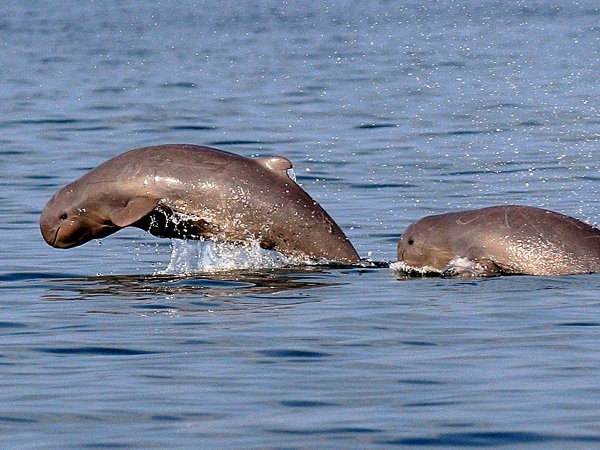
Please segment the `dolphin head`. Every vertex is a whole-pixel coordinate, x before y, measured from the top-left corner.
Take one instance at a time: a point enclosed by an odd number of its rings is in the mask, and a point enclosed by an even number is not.
[[[444,269],[448,263],[453,257],[451,246],[447,238],[447,231],[445,227],[436,222],[436,216],[430,216],[422,219],[408,227],[404,233],[400,237],[397,248],[397,259],[414,268],[425,268],[440,271]]]
[[[131,189],[126,183],[102,182],[93,179],[89,174],[62,188],[48,201],[43,210],[39,220],[41,233],[45,241],[50,245],[56,248],[72,248],[83,244],[93,239],[99,239],[107,236],[125,227],[133,225],[149,214],[158,204],[159,198],[145,194],[139,195],[139,190]]]
[[[76,183],[71,183],[60,190],[47,202],[40,217],[40,231],[45,241],[50,245],[56,248],[71,248],[85,243],[91,240],[104,237],[118,230],[94,203]]]

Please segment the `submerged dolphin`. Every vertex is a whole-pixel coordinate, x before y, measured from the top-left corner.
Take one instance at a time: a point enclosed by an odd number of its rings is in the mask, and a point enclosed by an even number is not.
[[[127,226],[140,228],[160,237],[191,239],[204,238],[217,241],[241,242],[258,241],[262,248],[276,250],[287,256],[304,259],[319,259],[348,264],[357,263],[360,259],[355,249],[339,227],[323,208],[288,176],[287,170],[292,168],[291,162],[283,157],[252,159],[211,148],[192,145],[164,145],[131,150],[107,161],[61,189],[48,201],[40,217],[40,231],[48,244],[58,248],[71,248],[95,239],[103,238]]]
[[[600,272],[600,230],[570,217],[547,210],[525,206],[497,206],[480,209],[429,216],[411,225],[400,238],[397,250],[398,260],[411,268],[439,272],[448,275],[482,275],[505,274],[560,275],[580,273]]]

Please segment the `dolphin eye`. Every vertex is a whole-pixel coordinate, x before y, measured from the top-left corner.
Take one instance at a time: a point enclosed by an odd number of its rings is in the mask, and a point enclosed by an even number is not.
[[[63,213],[59,216],[59,220],[64,221],[62,220],[66,220],[68,216],[67,213]]]
[[[408,241],[409,246],[410,245],[413,245],[414,243],[414,241],[411,237]]]

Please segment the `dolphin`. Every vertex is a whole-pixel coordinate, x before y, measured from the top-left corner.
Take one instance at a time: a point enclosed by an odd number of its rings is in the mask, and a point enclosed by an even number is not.
[[[323,260],[351,265],[360,261],[359,255],[341,229],[323,208],[289,177],[287,171],[293,167],[288,159],[278,156],[254,159],[207,147],[192,145],[161,145],[130,150],[103,163],[61,189],[47,202],[40,217],[40,232],[48,244],[57,248],[71,248],[112,234],[125,227],[132,226],[145,230],[158,237],[236,242],[258,241],[262,248],[275,250],[294,259]]]
[[[412,269],[442,273],[447,276],[485,276],[501,274],[558,275],[600,272],[600,230],[578,220],[552,211],[528,206],[507,205],[428,216],[409,226],[398,242],[397,253],[398,261]]]

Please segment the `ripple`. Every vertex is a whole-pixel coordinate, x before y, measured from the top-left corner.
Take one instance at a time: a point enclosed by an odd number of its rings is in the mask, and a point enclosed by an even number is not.
[[[450,401],[427,401],[425,402],[412,402],[406,403],[402,406],[409,407],[435,407],[439,406],[456,405],[461,403],[462,402]]]
[[[272,429],[267,431],[272,433],[279,434],[303,436],[316,435],[321,435],[328,436],[342,434],[344,435],[349,434],[372,434],[381,432],[381,430],[367,427],[331,427],[333,428],[315,429]]]
[[[592,436],[576,436],[547,434],[530,432],[470,432],[468,433],[446,433],[440,434],[434,437],[422,437],[404,438],[393,440],[381,441],[381,443],[392,445],[435,446],[445,447],[450,446],[479,447],[514,445],[532,443],[555,442],[582,442],[595,443],[600,442],[600,437]]]
[[[7,122],[4,123],[8,123],[26,125],[31,125],[52,124],[75,124],[85,122],[79,119],[74,119],[66,118],[64,119],[25,119]]]
[[[172,88],[178,88],[189,89],[196,88],[197,84],[193,82],[167,82],[162,85],[163,87]]]
[[[402,384],[413,385],[442,385],[445,383],[438,381],[433,380],[417,379],[405,379],[397,381]]]
[[[195,131],[216,130],[220,127],[205,125],[173,125],[175,126],[170,126],[169,129],[177,131]]]
[[[27,325],[22,323],[16,322],[4,321],[0,321],[0,329],[15,329],[15,328],[19,329],[23,328],[27,328]]]
[[[249,140],[240,139],[236,140],[225,140],[211,141],[206,145],[213,146],[217,146],[221,145],[225,146],[230,145],[264,145],[269,144],[265,141],[255,140]]]
[[[454,136],[459,136],[480,135],[485,134],[496,133],[496,130],[448,130],[450,131],[432,132],[427,132],[417,134],[423,137],[433,137]]]
[[[418,347],[425,346],[437,346],[437,344],[429,342],[421,341],[402,341],[401,343],[405,345],[416,346],[420,346]]]
[[[414,188],[418,186],[417,184],[409,183],[397,183],[390,182],[386,183],[356,183],[349,185],[353,188],[366,190],[381,189],[393,188],[394,189],[401,189]]]
[[[179,422],[185,419],[182,419],[184,418],[178,416],[164,415],[152,415],[154,416],[150,416],[150,419],[154,421],[165,422]]]
[[[25,424],[37,423],[38,421],[34,419],[20,417],[0,416],[0,422],[11,423],[16,424],[20,423]]]
[[[67,127],[63,127],[57,128],[57,131],[67,131],[82,132],[105,131],[109,131],[114,130],[114,127],[110,126],[102,125],[99,125],[95,126],[87,126]]]
[[[336,406],[335,403],[319,401],[307,400],[289,400],[287,401],[282,401],[278,403],[282,406],[293,408],[312,408],[319,407]]]
[[[29,272],[8,272],[10,273],[0,274],[0,281],[13,282],[33,280],[40,280],[45,279],[49,280],[70,278],[74,275],[65,273]]]
[[[133,349],[109,347],[93,346],[87,347],[77,347],[47,348],[39,348],[35,350],[39,352],[62,355],[80,355],[103,356],[131,356],[155,354],[160,352],[137,350]]]
[[[517,123],[518,126],[529,127],[539,127],[545,125],[542,122],[534,120],[527,120]]]
[[[132,309],[137,309],[154,311],[163,310],[172,310],[174,306],[170,305],[150,304],[146,305],[132,305]]]
[[[114,86],[103,86],[105,87],[96,88],[92,90],[93,93],[98,94],[110,93],[111,94],[118,94],[123,93],[126,89],[126,87]]]
[[[300,358],[303,359],[316,359],[330,357],[331,355],[327,353],[321,352],[311,351],[292,349],[275,349],[273,350],[264,350],[257,352],[262,355],[273,358],[296,359]]]
[[[371,129],[386,128],[390,128],[397,127],[397,124],[391,123],[364,123],[354,127],[354,129]]]

